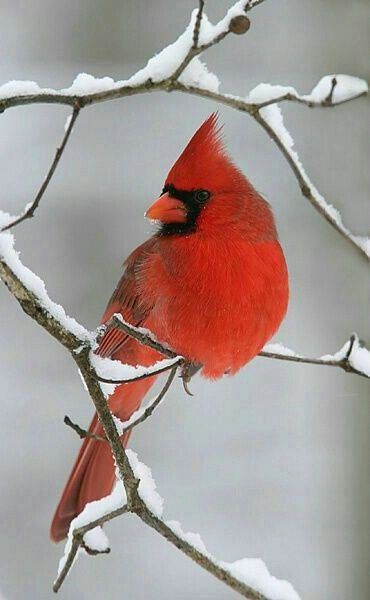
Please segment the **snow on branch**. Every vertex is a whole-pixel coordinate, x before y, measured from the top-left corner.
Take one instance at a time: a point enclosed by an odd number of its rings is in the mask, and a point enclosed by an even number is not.
[[[47,174],[32,203],[27,204],[22,214],[16,217],[11,218],[9,222],[2,227],[1,231],[5,231],[17,225],[25,220],[33,217],[47,188],[60,160],[73,128],[80,111],[79,107],[75,107],[71,115],[67,120],[63,137],[61,143],[57,149],[53,160]]]
[[[309,179],[297,154],[292,148],[293,144],[291,136],[283,125],[281,111],[275,104],[282,101],[293,101],[311,106],[332,107],[365,95],[368,90],[367,82],[359,78],[340,74],[324,76],[309,94],[301,95],[291,86],[272,86],[268,84],[259,84],[246,99],[234,95],[218,93],[220,83],[217,76],[209,72],[206,65],[199,60],[199,55],[212,46],[217,44],[230,33],[241,34],[248,31],[250,23],[246,13],[260,4],[264,0],[241,0],[232,5],[224,17],[215,25],[211,24],[204,11],[204,0],[192,12],[189,24],[177,40],[149,59],[148,64],[126,80],[116,81],[109,77],[97,78],[85,73],[79,74],[70,87],[59,90],[39,87],[37,83],[30,81],[12,81],[0,86],[0,113],[12,106],[42,102],[68,104],[74,107],[73,116],[45,180],[32,204],[28,204],[20,216],[11,218],[5,227],[9,228],[32,216],[37,207],[63,152],[71,130],[81,108],[91,104],[140,93],[159,91],[179,91],[211,99],[217,102],[248,113],[261,125],[283,153],[298,180],[303,194],[335,229],[369,259],[370,255],[370,241],[368,237],[353,234],[344,224],[338,211],[324,199]]]
[[[163,500],[156,490],[156,485],[149,468],[138,460],[136,453],[128,449],[126,451],[132,470],[139,483],[137,490],[140,507],[139,516],[151,527],[161,533],[165,538],[207,570],[249,600],[299,600],[299,596],[290,583],[272,576],[261,559],[253,558],[244,558],[231,563],[219,560],[210,553],[198,533],[185,532],[179,522],[172,520],[168,521],[163,518]],[[84,509],[71,523],[63,556],[59,562],[58,574],[52,589],[57,592],[68,574],[79,552],[84,550],[89,553],[97,554],[109,552],[109,541],[101,526],[127,511],[127,498],[122,481],[118,478],[111,494],[97,501],[87,504]]]
[[[337,367],[342,369],[346,372],[369,378],[370,376],[370,351],[360,343],[357,334],[353,334],[350,339],[343,345],[341,349],[334,354],[328,354],[317,358],[304,356],[278,343],[267,344],[259,354],[259,356],[276,359],[309,364]]]
[[[322,216],[345,238],[351,243],[370,260],[370,238],[353,234],[343,222],[339,211],[322,196],[308,176],[294,147],[294,141],[284,123],[281,108],[275,103],[278,99],[281,88],[267,84],[260,84],[251,91],[248,99],[264,105],[253,116],[279,148],[287,160],[300,186],[302,193]],[[348,79],[358,79],[345,77],[343,81],[347,82],[343,90],[338,97],[350,99],[351,88],[354,94],[362,89],[361,84],[356,83],[352,89]],[[324,78],[324,84],[319,83],[309,97],[324,98],[319,92],[314,91],[318,88],[326,93],[328,89],[327,85],[328,81]],[[333,85],[329,94],[331,98],[330,103],[335,102],[334,92],[337,87]]]

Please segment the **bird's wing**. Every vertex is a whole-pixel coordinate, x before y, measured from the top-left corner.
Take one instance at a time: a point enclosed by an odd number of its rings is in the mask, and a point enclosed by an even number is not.
[[[102,324],[108,322],[112,315],[116,313],[121,313],[123,319],[136,326],[144,324],[153,306],[152,302],[141,294],[138,284],[138,280],[143,265],[155,246],[155,238],[150,238],[133,252],[124,263],[125,270],[109,302],[102,318]],[[104,335],[100,341],[97,353],[103,357],[111,357],[126,344],[130,337],[120,330],[112,326],[108,328]]]

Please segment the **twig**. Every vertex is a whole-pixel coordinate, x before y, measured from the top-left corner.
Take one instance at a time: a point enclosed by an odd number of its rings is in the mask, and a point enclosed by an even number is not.
[[[177,370],[177,366],[172,367],[171,371],[162,389],[154,401],[144,410],[143,414],[125,427],[121,431],[121,435],[126,432],[131,430],[139,424],[142,423],[153,414],[154,411],[159,405],[169,389],[175,377]]]
[[[98,380],[103,383],[112,384],[121,384],[130,383],[134,381],[138,381],[144,379],[157,375],[172,369],[174,366],[179,367],[184,361],[184,359],[180,357],[178,361],[169,365],[151,371],[131,378],[117,379],[111,379],[102,377],[99,375],[97,375]]]
[[[80,546],[87,550],[86,544],[84,544],[83,538],[86,533],[98,526],[101,526],[105,523],[127,512],[127,506],[122,506],[124,507],[115,510],[107,514],[84,526],[78,528],[73,531],[73,539],[71,548],[63,568],[59,574],[53,585],[53,590],[56,594],[58,592],[73,564],[77,553]],[[103,553],[107,553],[107,551],[103,552],[99,552],[99,554]]]
[[[57,167],[65,148],[75,123],[80,111],[80,107],[75,106],[69,123],[64,134],[60,145],[57,149],[55,155],[48,172],[34,200],[29,208],[25,212],[1,229],[1,231],[5,231],[34,216],[35,211],[36,211],[52,177]]]
[[[131,416],[127,425],[120,430],[120,435],[122,435],[144,421],[151,416],[154,411],[158,406],[168,391],[174,379],[177,370],[177,366],[171,366],[171,372],[162,389],[158,395],[144,411],[141,416],[135,419],[131,423],[131,420],[135,413]],[[64,423],[75,431],[81,439],[90,438],[99,441],[108,442],[105,437],[92,433],[82,428],[77,424],[71,421],[67,414],[64,418]],[[126,422],[122,421],[122,426],[124,426]]]
[[[345,356],[341,359],[338,360],[334,359],[326,359],[302,356],[295,354],[293,355],[275,352],[261,351],[258,356],[274,359],[283,360],[293,362],[341,368],[343,370],[348,373],[354,374],[369,379],[367,374],[355,368],[350,362],[350,357],[354,343],[358,337],[354,334],[350,337],[350,344]]]
[[[304,176],[300,163],[295,159],[286,147],[283,142],[268,122],[264,118],[259,111],[252,115],[258,124],[263,128],[279,149],[286,159],[298,182],[302,194],[312,205],[331,225],[341,236],[347,240],[370,262],[370,257],[360,243],[355,235],[346,227],[333,216],[331,212],[327,211],[319,197],[317,191],[313,186],[307,177]]]
[[[205,0],[199,0],[199,7],[195,23],[193,34],[193,48],[195,51],[198,47],[199,36],[202,17],[204,8]]]
[[[95,434],[82,428],[71,420],[68,415],[65,415],[64,419],[64,423],[76,432],[81,439],[88,438],[94,439],[94,440],[98,441],[107,442],[107,438],[97,434]]]
[[[333,76],[331,83],[331,87],[330,91],[328,95],[323,102],[323,105],[326,106],[332,106],[333,104],[333,96],[335,88],[337,84],[337,79],[334,77]]]
[[[175,358],[179,356],[172,350],[162,344],[146,331],[138,327],[136,327],[125,321],[123,319],[119,313],[115,313],[109,320],[105,326],[107,330],[111,327],[117,328],[136,340],[140,343],[149,347],[169,358]]]

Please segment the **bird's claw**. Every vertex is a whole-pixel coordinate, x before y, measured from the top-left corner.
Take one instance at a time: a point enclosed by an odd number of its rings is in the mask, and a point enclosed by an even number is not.
[[[194,363],[189,362],[185,362],[181,370],[180,376],[182,380],[184,390],[186,394],[193,397],[193,393],[189,390],[189,383],[192,378],[198,370],[200,370],[201,366]]]

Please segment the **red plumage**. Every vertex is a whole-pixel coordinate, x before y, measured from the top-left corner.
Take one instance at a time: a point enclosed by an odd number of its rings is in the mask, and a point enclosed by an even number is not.
[[[103,316],[102,322],[106,322],[114,312],[120,312],[127,321],[147,327],[161,340],[190,361],[202,366],[202,375],[215,379],[226,373],[233,374],[254,357],[277,330],[285,314],[288,301],[288,277],[284,256],[278,240],[273,217],[269,206],[227,156],[221,140],[216,115],[211,115],[197,131],[168,174],[163,194],[146,214],[163,224],[159,232],[135,250],[125,263],[125,270]],[[108,445],[87,438],[83,444],[55,514],[51,528],[51,536],[56,542],[66,536],[70,522],[88,502],[110,493],[114,480],[113,462]],[[160,358],[158,354],[112,328],[104,335],[97,353],[131,364],[149,365]],[[156,378],[152,377],[135,383],[120,385],[108,401],[114,414],[126,421],[139,405]],[[102,433],[95,415],[90,427],[91,431]],[[122,440],[126,446],[127,435]]]

